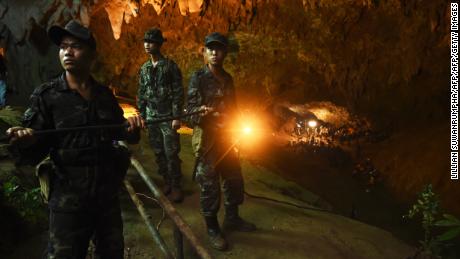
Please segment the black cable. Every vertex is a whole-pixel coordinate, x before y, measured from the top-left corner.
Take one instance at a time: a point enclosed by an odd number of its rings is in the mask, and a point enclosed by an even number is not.
[[[39,130],[35,130],[33,134],[36,136],[41,135],[50,134],[63,133],[79,131],[86,130],[96,130],[109,129],[128,128],[129,125],[126,121],[125,123],[117,124],[95,125],[78,127],[51,129]],[[148,124],[156,124],[160,123],[179,119],[183,118],[202,113],[205,111],[200,110],[195,112],[186,113],[176,116],[172,116],[154,120]],[[10,141],[10,136],[0,136],[0,142]]]
[[[244,191],[244,195],[245,194],[250,197],[253,198],[265,200],[277,203],[291,206],[302,209],[318,211],[331,213],[332,214],[338,214],[330,210],[324,209],[319,208],[311,206],[304,206],[289,202],[285,201],[277,200],[272,198],[254,195]]]
[[[154,201],[162,210],[162,216],[158,223],[156,227],[156,228],[158,232],[161,226],[161,225],[166,217],[165,211],[163,207],[162,207],[160,203],[157,199],[150,196],[146,195],[142,193],[136,193],[136,195],[145,197],[146,198]]]

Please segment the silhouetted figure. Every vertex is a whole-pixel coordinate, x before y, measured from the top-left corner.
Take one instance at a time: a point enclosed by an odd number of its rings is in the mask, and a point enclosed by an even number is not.
[[[6,104],[6,100],[7,84],[6,86],[7,72],[6,66],[5,64],[3,55],[0,54],[0,108],[3,108]]]

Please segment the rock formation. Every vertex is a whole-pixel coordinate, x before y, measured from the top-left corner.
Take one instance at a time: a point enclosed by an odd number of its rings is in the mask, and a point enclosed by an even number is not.
[[[449,6],[448,2],[440,0],[238,0],[83,0],[76,1],[59,0],[5,0],[0,3],[0,45],[6,53],[10,78],[9,84],[14,93],[9,97],[12,103],[25,103],[34,86],[60,72],[56,49],[46,37],[46,30],[53,24],[64,24],[71,19],[77,19],[91,28],[97,40],[99,57],[93,72],[96,78],[116,88],[125,95],[134,97],[137,89],[137,70],[146,59],[142,44],[143,31],[156,25],[162,29],[167,40],[163,52],[177,61],[187,82],[192,70],[203,65],[200,50],[204,36],[213,30],[228,34],[232,43],[226,67],[234,76],[241,103],[248,106],[258,103],[267,104],[280,101],[303,103],[310,101],[330,101],[346,107],[354,113],[368,117],[377,128],[396,131],[408,125],[447,125],[448,107]],[[410,187],[412,194],[428,181],[437,181],[442,187],[449,174],[433,172]],[[432,170],[448,170],[447,140],[445,158],[440,158],[442,166]],[[410,176],[399,180],[401,193],[405,182],[411,182]]]

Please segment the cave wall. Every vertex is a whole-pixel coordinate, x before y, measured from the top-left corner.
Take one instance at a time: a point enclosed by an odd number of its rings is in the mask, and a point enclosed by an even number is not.
[[[10,84],[21,100],[40,82],[59,71],[58,63],[54,62],[56,50],[45,37],[46,29],[55,24],[63,24],[71,18],[79,19],[93,30],[98,42],[99,58],[95,73],[99,79],[128,93],[135,95],[137,70],[146,59],[142,46],[143,32],[149,27],[160,26],[168,40],[164,47],[164,52],[178,61],[187,81],[191,71],[202,65],[202,58],[199,52],[204,35],[212,31],[221,31],[229,34],[233,43],[233,50],[227,62],[227,68],[235,77],[243,99],[260,98],[263,103],[283,99],[298,103],[313,100],[332,100],[355,111],[372,117],[374,121],[385,125],[411,119],[435,119],[446,112],[448,63],[443,61],[448,57],[448,3],[443,1],[395,0],[377,1],[287,0],[274,1],[238,0],[218,1],[188,0],[156,1],[152,0],[132,1],[123,0],[107,1],[67,1],[63,0],[33,1],[28,0],[10,1],[0,3],[0,21],[3,25],[2,37],[8,37],[7,50],[10,70],[23,72],[13,74]],[[391,119],[382,121],[383,116]]]
[[[211,31],[220,31],[228,34],[232,43],[226,67],[234,77],[240,102],[244,106],[255,108],[279,101],[302,103],[309,101],[331,101],[369,118],[376,128],[397,132],[408,125],[448,124],[449,94],[448,82],[449,74],[449,6],[447,1],[437,0],[204,0],[84,0],[77,1],[57,0],[39,1],[25,0],[0,1],[0,35],[5,41],[9,73],[9,83],[14,92],[9,99],[13,103],[24,103],[34,87],[60,71],[56,48],[46,39],[46,30],[53,24],[64,24],[74,17],[92,29],[98,44],[98,61],[94,68],[94,77],[134,98],[137,88],[137,70],[147,58],[143,50],[143,32],[155,25],[162,29],[167,40],[162,51],[177,61],[184,75],[185,86],[193,70],[203,65],[201,52],[203,37]],[[446,164],[442,161],[442,167],[432,169],[430,174],[406,191],[403,186],[412,179],[407,177],[399,185],[402,192],[414,193],[426,181],[436,182],[439,186],[447,184],[441,173],[435,170],[445,169]],[[447,153],[448,139],[445,144]]]

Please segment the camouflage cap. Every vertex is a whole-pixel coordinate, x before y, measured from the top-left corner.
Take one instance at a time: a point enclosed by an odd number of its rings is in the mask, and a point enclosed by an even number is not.
[[[167,40],[163,37],[161,30],[158,28],[152,28],[148,30],[147,30],[144,35],[144,41],[147,42],[151,42],[162,43]]]
[[[96,42],[90,30],[86,27],[82,25],[76,20],[71,20],[63,27],[57,25],[50,27],[49,32],[48,30],[48,35],[52,42],[56,44],[56,45],[60,45],[62,40],[64,36],[68,36],[69,35],[74,37],[82,41],[87,43],[91,48],[96,48]]]
[[[228,46],[228,39],[223,35],[218,32],[213,32],[205,37],[204,45],[207,46],[211,44],[212,43],[218,43],[226,47]]]

